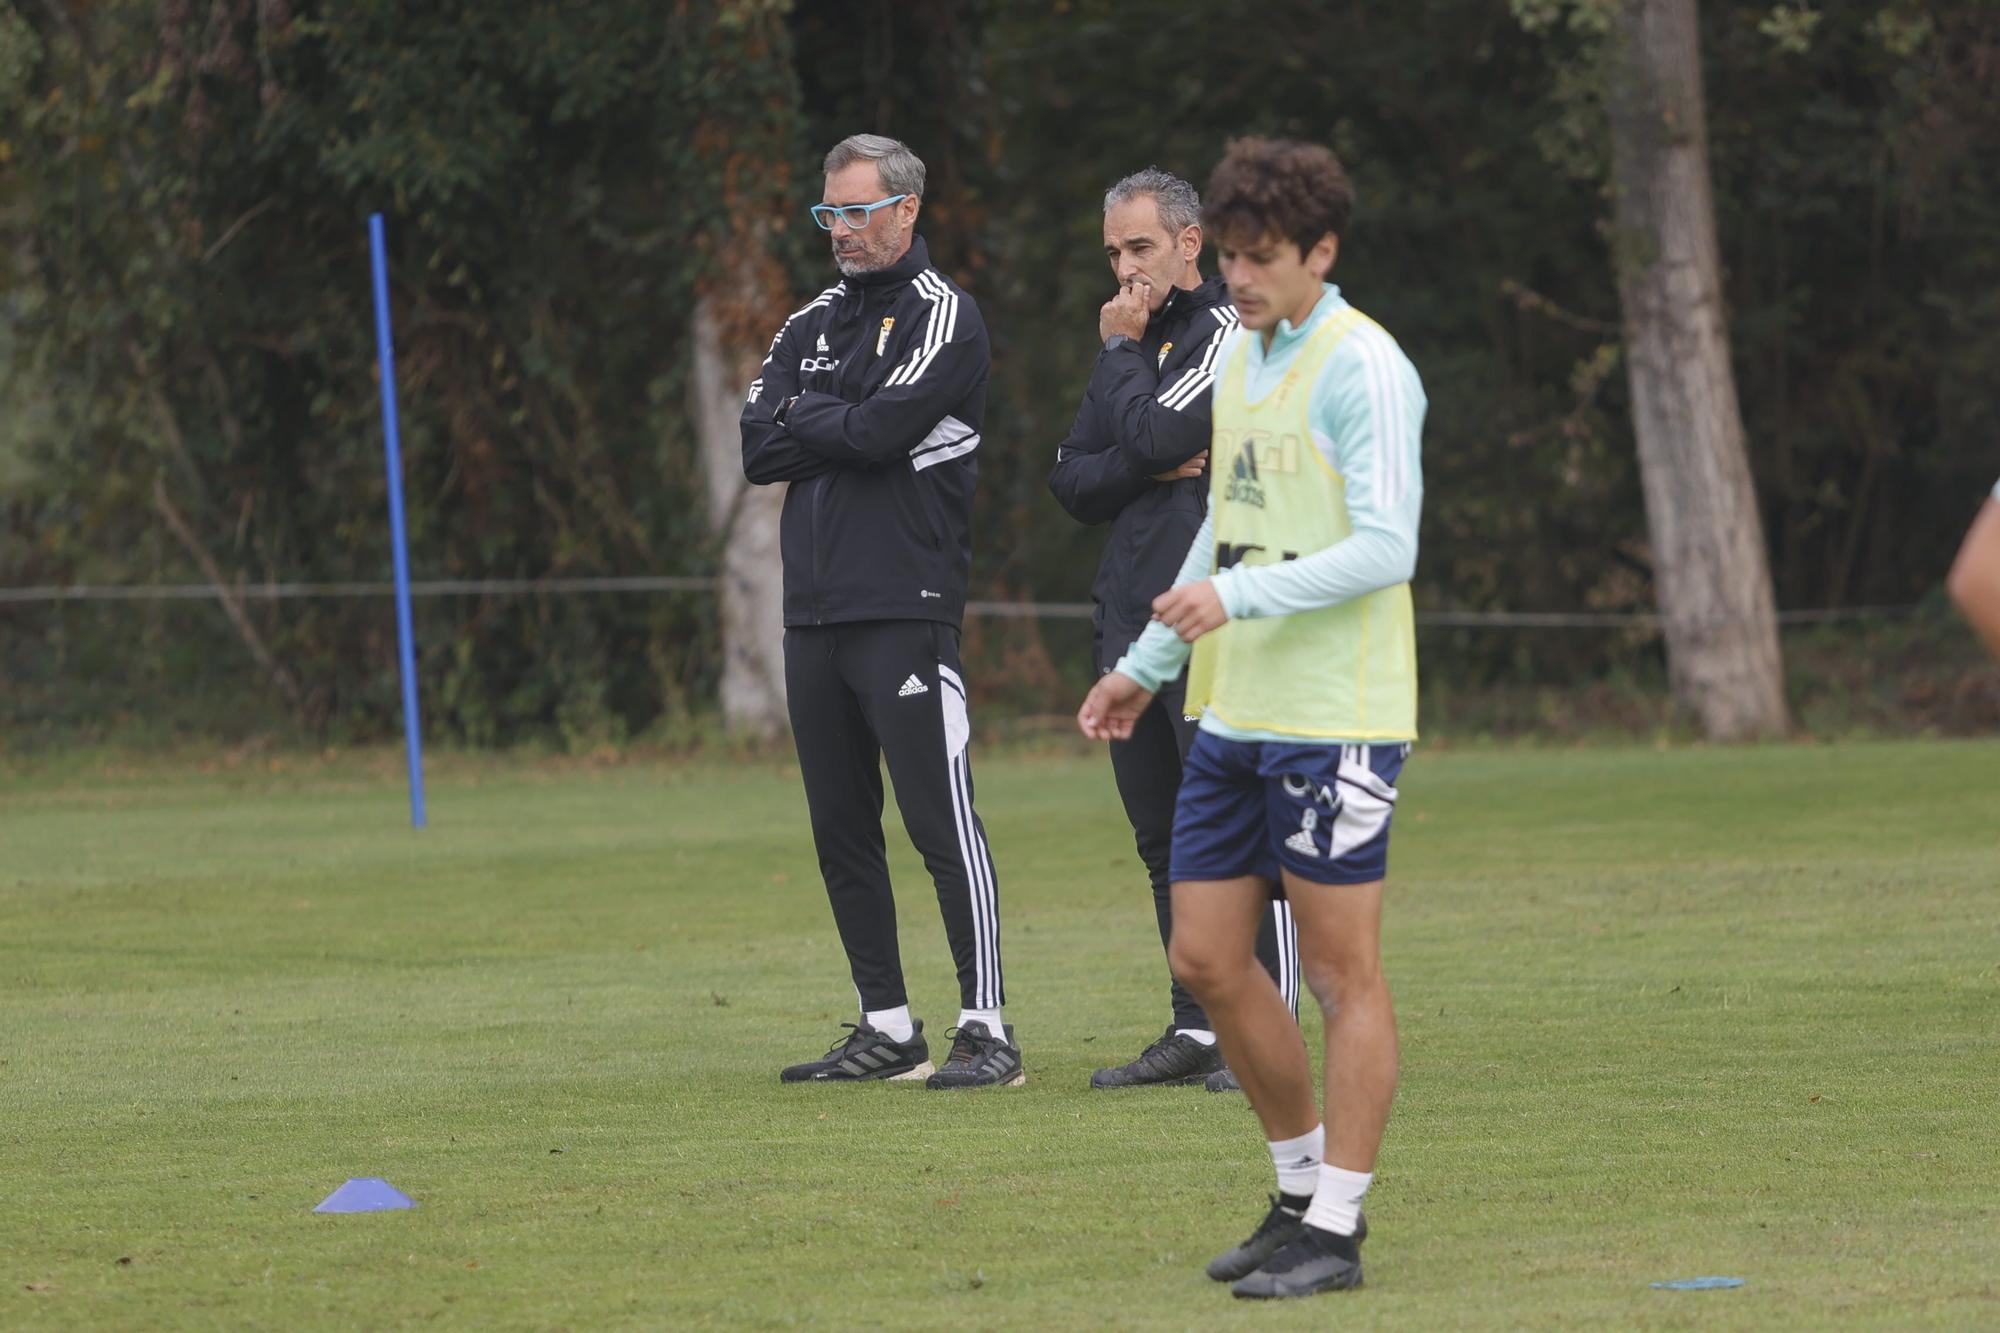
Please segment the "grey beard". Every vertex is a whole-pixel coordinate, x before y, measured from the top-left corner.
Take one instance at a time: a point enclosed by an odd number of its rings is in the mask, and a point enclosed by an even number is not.
[[[871,262],[865,252],[861,256],[851,259],[842,257],[836,253],[834,257],[837,269],[845,276],[856,276],[875,271],[879,266]]]

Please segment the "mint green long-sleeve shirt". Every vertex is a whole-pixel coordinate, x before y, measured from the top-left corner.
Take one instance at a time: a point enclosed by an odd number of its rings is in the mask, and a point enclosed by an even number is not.
[[[1370,323],[1342,338],[1312,387],[1309,412],[1314,443],[1344,480],[1352,532],[1345,540],[1281,563],[1215,571],[1213,519],[1203,520],[1174,586],[1211,579],[1231,620],[1281,615],[1334,605],[1409,580],[1415,569],[1422,496],[1421,435],[1427,400],[1417,372],[1394,338]],[[1315,328],[1348,304],[1330,283],[1306,320],[1296,327],[1281,320],[1267,348],[1260,332],[1239,329],[1219,351],[1218,364],[1225,364],[1247,338],[1245,394],[1255,401],[1276,387]],[[1191,648],[1159,622],[1152,623],[1113,668],[1154,692],[1184,667]],[[1201,729],[1235,740],[1297,740],[1233,728],[1210,715],[1202,718]]]

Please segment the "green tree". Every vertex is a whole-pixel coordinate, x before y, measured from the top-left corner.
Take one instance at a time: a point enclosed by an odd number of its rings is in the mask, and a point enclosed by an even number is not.
[[[347,4],[115,2],[9,11],[0,135],[20,168],[9,219],[27,249],[18,327],[20,370],[58,405],[31,453],[48,500],[26,516],[45,578],[114,581],[206,576],[219,582],[380,578],[387,565],[363,218],[378,208],[389,216],[414,567],[432,578],[705,569],[713,555],[682,406],[688,311],[708,254],[705,225],[732,169],[690,132],[697,123],[782,123],[792,75],[781,15],[767,6],[601,0],[588,6]],[[498,596],[425,603],[419,622],[430,719],[441,732],[487,741],[553,728],[579,744],[644,725],[712,680],[712,624],[705,604]],[[224,598],[237,635],[303,722],[372,729],[394,714],[394,678],[380,603],[250,603]],[[762,34],[758,43],[710,41],[720,31]]]
[[[726,552],[755,565],[697,457],[690,364],[702,346],[747,357],[828,269],[805,215],[825,147],[859,128],[907,138],[932,168],[923,226],[938,259],[981,302],[996,349],[974,562],[982,595],[1083,598],[1102,538],[1058,512],[1043,482],[1094,356],[1094,313],[1109,285],[1098,251],[1098,199],[1108,182],[1151,160],[1200,182],[1234,133],[1320,138],[1349,160],[1361,202],[1336,280],[1405,343],[1430,389],[1420,608],[1643,611],[1656,603],[1605,194],[1612,160],[1596,50],[1616,0],[1416,0],[1399,6],[1279,0],[1246,11],[1156,0],[786,6],[756,0],[411,6],[316,0],[0,0],[0,583],[181,581],[378,580],[388,569],[363,222],[374,208],[389,214],[416,567],[428,576],[716,572]],[[1990,474],[2000,417],[2000,8],[1970,0],[1878,0],[1862,6],[1711,0],[1700,11],[1720,272],[1751,467],[1781,607],[1909,602],[1933,590]],[[385,604],[362,601],[260,602],[233,607],[0,607],[0,692],[13,719],[174,710],[205,691],[239,728],[287,715],[354,735],[393,730],[397,697]],[[707,708],[722,684],[726,614],[703,598],[560,598],[529,595],[422,602],[418,630],[431,729],[476,741],[555,735],[582,746]],[[1427,680],[1444,688],[1518,679],[1568,683],[1665,667],[1649,633],[1508,635],[1426,629]],[[1022,707],[1063,705],[1085,672],[1083,627],[973,621],[967,639]],[[704,302],[722,326],[711,341],[689,333]]]

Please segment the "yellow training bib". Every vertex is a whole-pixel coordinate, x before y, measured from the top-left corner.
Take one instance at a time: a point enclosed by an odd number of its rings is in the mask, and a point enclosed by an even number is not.
[[[1189,712],[1206,711],[1231,728],[1299,737],[1301,741],[1399,742],[1416,738],[1416,672],[1414,622],[1409,586],[1405,582],[1334,606],[1266,618],[1229,621],[1193,646],[1188,693]],[[1209,509],[1214,521],[1215,569],[1272,564],[1318,551],[1351,535],[1344,480],[1313,439],[1310,411],[1313,385],[1341,340],[1368,318],[1346,307],[1313,332],[1278,385],[1253,404],[1245,394],[1249,333],[1234,349],[1214,390]]]

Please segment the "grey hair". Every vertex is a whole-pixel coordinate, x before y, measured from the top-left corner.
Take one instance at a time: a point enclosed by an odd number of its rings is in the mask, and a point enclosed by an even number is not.
[[[905,194],[922,199],[927,172],[924,163],[902,142],[885,136],[870,134],[856,134],[843,139],[825,157],[823,171],[829,175],[855,162],[864,160],[876,162],[884,188],[891,194]]]
[[[1201,218],[1200,196],[1194,186],[1171,173],[1153,165],[1119,180],[1106,193],[1103,206],[1106,212],[1138,196],[1149,195],[1154,198],[1160,221],[1170,236],[1176,236],[1188,226],[1197,225]]]

